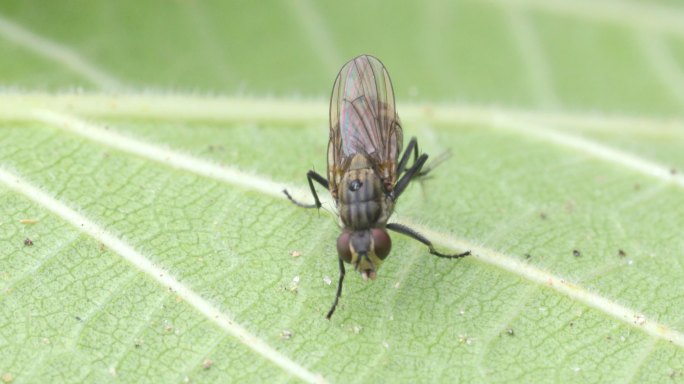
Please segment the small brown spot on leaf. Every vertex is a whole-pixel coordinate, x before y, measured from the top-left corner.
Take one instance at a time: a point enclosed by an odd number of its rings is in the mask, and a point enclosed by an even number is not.
[[[576,207],[576,204],[574,200],[567,200],[565,204],[565,210],[569,213],[575,212],[574,211]]]

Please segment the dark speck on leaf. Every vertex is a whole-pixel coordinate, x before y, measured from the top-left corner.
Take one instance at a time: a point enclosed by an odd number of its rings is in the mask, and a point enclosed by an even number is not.
[[[580,251],[576,250],[573,250],[573,256],[576,257],[580,257],[581,255]]]
[[[626,256],[626,252],[624,251],[625,250],[619,249],[618,253],[619,257],[624,257]]]
[[[671,170],[670,168],[670,172],[672,175],[676,175],[677,174],[677,170],[673,168]]]
[[[533,256],[529,253],[525,253],[525,255],[524,253],[525,259],[529,259]]]
[[[29,238],[25,238],[24,243],[25,246],[31,246],[33,245],[33,241]]]
[[[81,321],[82,320],[79,316],[75,316],[75,318],[77,321]]]
[[[547,215],[545,212],[541,212],[539,215],[540,219],[545,220],[546,220],[548,216]]]

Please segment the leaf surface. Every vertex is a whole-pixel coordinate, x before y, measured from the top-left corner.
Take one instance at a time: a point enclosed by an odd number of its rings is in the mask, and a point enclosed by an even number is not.
[[[122,2],[106,5],[87,2],[34,6],[14,0],[0,7],[0,57],[0,81],[8,87],[0,95],[0,295],[0,374],[5,381],[28,382],[292,382],[662,382],[684,378],[684,298],[679,289],[684,267],[684,131],[682,90],[684,33],[672,20],[684,12],[671,3],[602,3],[592,15],[583,1],[562,4],[529,0],[417,4],[390,10],[383,5],[299,2],[244,4],[185,2]],[[307,201],[306,170],[326,170],[327,95],[338,66],[358,53],[374,53],[386,63],[393,80],[406,137],[417,136],[422,150],[433,156],[450,149],[453,154],[427,181],[413,185],[399,201],[394,220],[416,227],[445,251],[473,250],[473,256],[457,261],[434,258],[418,243],[394,234],[392,252],[374,282],[366,282],[349,269],[340,306],[330,322],[323,318],[334,297],[338,274],[335,243],[339,230],[330,199],[319,213],[294,207],[280,193],[285,187]]]

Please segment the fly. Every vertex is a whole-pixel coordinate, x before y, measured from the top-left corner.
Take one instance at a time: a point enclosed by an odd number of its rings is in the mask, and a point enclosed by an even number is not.
[[[328,147],[327,179],[313,170],[307,173],[308,182],[315,204],[307,204],[296,201],[285,189],[284,194],[296,205],[306,208],[320,208],[321,204],[315,188],[314,181],[329,190],[336,204],[343,229],[337,240],[337,246],[340,275],[335,299],[326,317],[330,319],[335,310],[341,295],[346,263],[351,264],[365,279],[375,279],[379,268],[390,252],[391,240],[388,229],[410,237],[428,246],[430,253],[439,257],[453,259],[468,256],[470,252],[449,255],[437,251],[429,240],[411,228],[397,223],[387,223],[397,200],[414,178],[424,176],[432,170],[425,165],[429,155],[419,153],[416,137],[412,138],[402,154],[403,134],[399,118],[396,112],[393,89],[387,70],[377,58],[363,54],[346,63],[339,72],[333,87],[330,106],[330,135]],[[414,163],[407,166],[412,154]]]

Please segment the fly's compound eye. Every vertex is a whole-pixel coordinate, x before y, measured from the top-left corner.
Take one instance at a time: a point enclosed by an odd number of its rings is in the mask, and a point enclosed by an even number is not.
[[[337,242],[337,249],[339,256],[343,261],[347,263],[351,263],[352,259],[352,255],[350,247],[350,239],[351,235],[350,232],[344,232],[339,235]]]
[[[385,229],[373,228],[372,233],[375,254],[383,261],[389,254],[391,249],[391,239]],[[340,243],[338,239],[338,244]],[[339,249],[339,244],[338,248]]]

